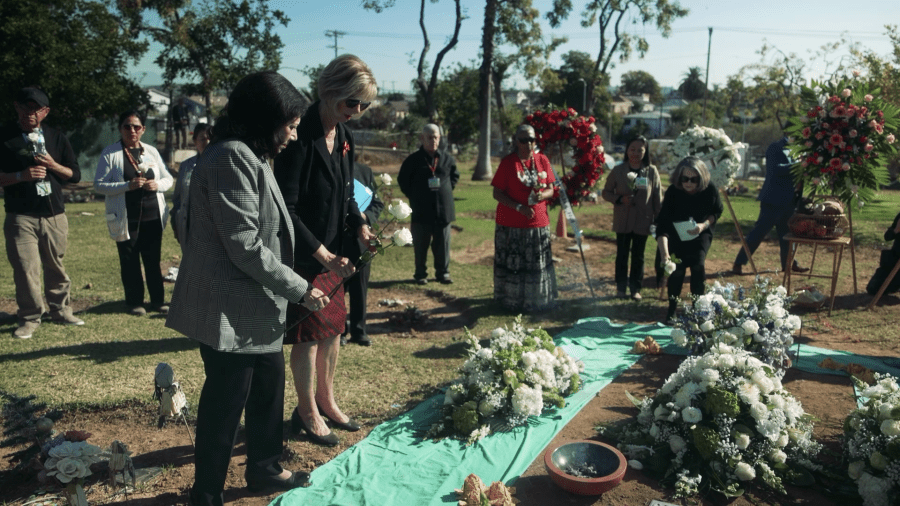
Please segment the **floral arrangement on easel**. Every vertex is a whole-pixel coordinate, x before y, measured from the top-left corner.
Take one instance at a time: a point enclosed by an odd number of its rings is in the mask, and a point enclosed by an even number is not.
[[[605,156],[601,138],[596,132],[595,118],[591,116],[579,116],[572,107],[565,110],[556,110],[548,112],[537,111],[526,116],[525,122],[535,129],[538,148],[543,152],[547,150],[548,146],[559,145],[562,152],[562,143],[567,143],[572,150],[573,166],[560,176],[570,202],[575,205],[590,195],[591,189],[597,182],[603,173],[605,165]],[[559,198],[555,196],[551,203],[557,204]]]
[[[900,126],[900,110],[895,105],[885,102],[879,95],[880,89],[871,89],[865,80],[859,77],[859,71],[851,77],[835,78],[822,82],[812,81],[810,86],[801,88],[801,98],[807,110],[802,116],[794,118],[785,130],[791,139],[790,150],[798,162],[793,169],[795,180],[803,183],[805,193],[816,195],[835,195],[847,204],[856,196],[860,206],[871,198],[880,185],[887,182],[886,164],[897,152],[895,134]]]
[[[716,129],[695,125],[682,132],[670,146],[676,164],[686,156],[695,156],[707,162],[707,167],[710,173],[711,181],[717,189],[722,190],[732,186],[734,177],[741,164],[741,156],[738,150],[745,146],[741,143],[734,143],[722,129]]]

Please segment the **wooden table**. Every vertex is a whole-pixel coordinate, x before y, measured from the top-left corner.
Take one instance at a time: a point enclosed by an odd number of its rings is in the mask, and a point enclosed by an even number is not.
[[[812,259],[808,273],[796,274],[800,276],[822,278],[831,280],[829,317],[833,309],[836,288],[844,246],[851,246],[851,237],[842,237],[834,239],[822,239],[798,237],[789,233],[783,238],[789,243],[789,255],[783,281],[789,295],[791,291],[791,284],[792,268],[797,248],[801,244],[809,244],[814,246]],[[816,253],[819,246],[832,247],[833,251],[832,271],[831,275],[813,274]],[[855,266],[854,267],[854,294],[857,290],[856,285]]]

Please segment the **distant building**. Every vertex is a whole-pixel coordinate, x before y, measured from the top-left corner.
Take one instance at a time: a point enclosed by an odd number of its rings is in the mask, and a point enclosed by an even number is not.
[[[168,114],[170,103],[169,94],[161,88],[153,86],[146,89],[150,99],[150,103],[152,108],[151,115],[156,116],[164,116]]]
[[[662,111],[654,112],[641,112],[629,114],[624,116],[623,131],[629,131],[642,122],[649,127],[649,133],[651,137],[660,137],[667,132],[672,122],[670,114]]]
[[[391,119],[394,121],[398,121],[402,120],[408,116],[409,112],[409,102],[405,100],[401,101],[391,101],[384,104],[384,105],[390,112]]]
[[[612,113],[622,116],[632,113],[632,108],[634,104],[631,100],[621,95],[614,95],[610,103],[610,109]]]

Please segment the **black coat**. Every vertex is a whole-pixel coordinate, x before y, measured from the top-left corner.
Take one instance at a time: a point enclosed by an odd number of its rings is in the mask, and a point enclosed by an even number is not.
[[[715,226],[723,211],[723,205],[718,190],[711,182],[707,188],[693,195],[689,194],[673,185],[666,190],[660,212],[656,220],[658,238],[664,236],[668,238],[670,253],[682,260],[690,260],[698,254],[700,249],[707,252],[711,242]],[[710,227],[699,234],[698,238],[688,241],[681,241],[673,223],[684,221],[693,218],[698,224],[712,215],[715,219]]]
[[[81,179],[81,173],[76,155],[69,141],[63,133],[54,128],[43,125],[41,126],[45,139],[45,146],[50,156],[58,163],[72,170],[72,176],[65,181],[54,172],[48,169],[46,179],[50,182],[52,193],[47,197],[38,196],[36,182],[28,181],[9,185],[4,189],[5,209],[7,213],[29,214],[39,216],[54,216],[64,212],[63,186],[70,183],[78,183]],[[15,122],[0,129],[0,171],[7,173],[22,171],[35,164],[33,157],[27,150],[27,143],[22,135],[22,131]]]
[[[429,188],[428,181],[432,176],[431,168],[434,162],[434,158],[426,152],[423,147],[405,158],[398,175],[398,184],[401,190],[408,199],[412,210],[411,222],[445,225],[455,221],[455,209],[453,195],[453,191],[460,177],[455,161],[451,155],[441,150],[436,151],[437,161],[435,167],[434,176],[440,178],[440,188],[436,191]]]
[[[347,257],[350,252],[348,241],[343,240],[345,228],[355,230],[365,223],[354,199],[353,173],[355,146],[351,131],[341,123],[337,123],[334,149],[340,156],[339,170],[333,173],[329,160],[332,155],[327,150],[324,131],[319,112],[319,100],[311,105],[297,128],[297,140],[292,142],[275,158],[274,173],[295,229],[295,267],[301,271],[313,273],[325,272],[325,268],[311,255],[323,244],[330,252]],[[345,142],[348,149],[343,153]]]

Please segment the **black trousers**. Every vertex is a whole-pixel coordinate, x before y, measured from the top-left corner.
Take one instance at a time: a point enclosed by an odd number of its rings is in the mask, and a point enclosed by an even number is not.
[[[367,287],[370,276],[371,267],[371,263],[368,263],[360,269],[358,273],[350,278],[345,284],[345,289],[349,295],[348,327],[345,332],[349,333],[351,338],[359,338],[367,334],[366,327],[367,303]]]
[[[411,232],[413,241],[415,264],[414,279],[427,279],[427,266],[426,262],[429,245],[434,256],[435,278],[439,280],[449,276],[450,240],[450,224],[440,224],[411,222]]]
[[[144,276],[146,276],[146,282],[152,306],[159,306],[165,304],[163,281],[160,264],[161,258],[162,224],[160,220],[140,222],[136,239],[131,231],[132,239],[116,243],[119,255],[121,278],[125,293],[126,304],[131,307],[143,305],[144,300]],[[142,276],[141,267],[142,260],[145,268]]]
[[[632,294],[640,292],[644,276],[644,258],[646,242],[648,236],[631,233],[616,233],[617,249],[615,264],[615,280],[618,292],[625,292],[628,286]],[[630,274],[628,268],[629,252],[631,259],[631,265]]]
[[[198,407],[195,459],[195,481],[192,494],[196,506],[218,506],[223,504],[222,494],[242,412],[245,411],[246,433],[246,475],[261,478],[279,474],[284,471],[278,462],[283,452],[283,418],[285,371],[283,354],[279,352],[263,354],[249,354],[221,352],[201,343],[200,350],[206,376]]]
[[[675,271],[668,277],[667,290],[669,301],[668,316],[673,316],[677,307],[677,301],[673,298],[680,296],[686,274],[686,269],[691,268],[690,285],[691,294],[699,296],[705,294],[705,261],[707,253],[711,245],[712,238],[711,234],[701,234],[699,238],[685,243],[681,243],[672,253],[682,261],[676,265]]]

